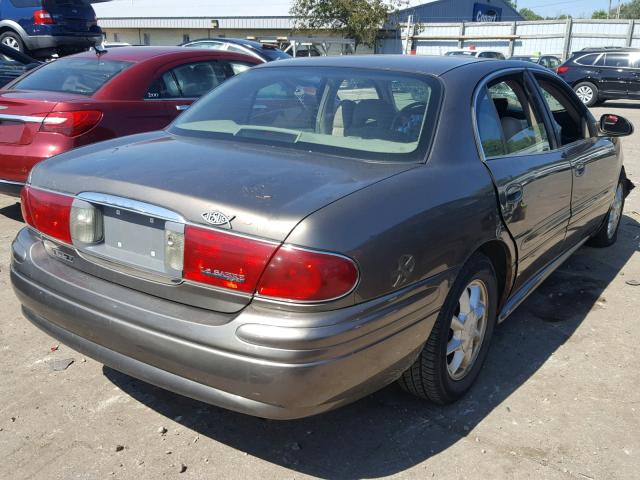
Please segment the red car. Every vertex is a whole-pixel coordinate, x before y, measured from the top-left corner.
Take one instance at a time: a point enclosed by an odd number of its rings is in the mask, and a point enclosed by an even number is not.
[[[42,160],[74,148],[121,136],[162,129],[195,100],[235,74],[262,62],[258,59],[240,54],[211,50],[187,49],[176,47],[123,47],[104,52],[88,52],[64,58],[40,67],[11,83],[0,91],[0,193],[18,196],[33,166]]]

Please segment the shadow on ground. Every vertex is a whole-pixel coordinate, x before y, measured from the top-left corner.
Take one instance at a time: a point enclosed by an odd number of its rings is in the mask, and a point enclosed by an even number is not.
[[[600,108],[605,109],[610,108],[633,109],[640,109],[640,103],[632,101],[618,100],[610,100],[612,101],[607,101],[603,104],[597,106]]]
[[[582,248],[545,282],[496,332],[487,362],[478,382],[469,395],[451,407],[435,407],[411,396],[393,385],[354,404],[311,418],[288,422],[268,421],[223,410],[157,388],[105,367],[104,374],[115,384],[136,399],[162,414],[179,422],[203,435],[264,460],[307,474],[327,478],[372,478],[395,474],[415,465],[455,444],[533,375],[576,330],[589,312],[607,302],[602,296],[605,288],[620,272],[639,245],[640,223],[625,215],[617,244],[609,249]]]
[[[24,222],[21,211],[20,203],[16,203],[14,204],[0,209],[0,215],[4,216],[12,220],[20,222]]]

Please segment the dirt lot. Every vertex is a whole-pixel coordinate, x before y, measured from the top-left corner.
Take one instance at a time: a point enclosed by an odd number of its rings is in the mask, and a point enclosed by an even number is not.
[[[640,287],[625,283],[640,278],[640,187],[629,197],[617,246],[605,250],[581,249],[497,330],[486,368],[472,393],[453,407],[438,408],[422,403],[393,386],[348,407],[310,419],[290,422],[267,421],[225,411],[163,391],[109,369],[63,346],[52,352],[57,343],[23,319],[8,278],[10,242],[22,225],[18,208],[12,199],[0,196],[0,401],[0,478],[14,479],[195,478],[301,478],[307,476],[339,478],[396,476],[400,478],[532,478],[623,479],[638,478],[640,467],[640,323]],[[624,141],[627,171],[636,184],[640,184],[640,131]],[[640,103],[610,103],[595,112],[610,111],[626,115],[640,127]],[[51,360],[75,359],[67,370],[52,371]]]

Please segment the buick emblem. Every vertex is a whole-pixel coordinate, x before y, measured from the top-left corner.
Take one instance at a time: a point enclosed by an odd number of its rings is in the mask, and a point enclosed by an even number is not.
[[[212,225],[220,226],[227,225],[231,228],[231,221],[236,217],[229,217],[223,213],[216,210],[206,212],[202,213],[202,217],[204,221]]]

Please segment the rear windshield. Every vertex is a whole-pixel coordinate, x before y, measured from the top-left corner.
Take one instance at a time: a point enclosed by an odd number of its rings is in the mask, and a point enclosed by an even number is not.
[[[128,62],[107,60],[99,60],[91,58],[78,58],[54,61],[38,69],[15,84],[12,89],[18,89],[61,92],[88,95],[92,95],[106,83],[132,64]]]
[[[261,50],[262,55],[268,59],[272,61],[282,59],[288,59],[292,58],[288,54],[281,50],[267,46],[263,46]]]
[[[179,118],[171,127],[171,131],[177,134],[283,146],[308,151],[315,151],[379,161],[423,161],[434,128],[441,92],[440,82],[429,76],[346,68],[318,67],[314,68],[290,66],[253,69],[226,82],[209,94]]]

